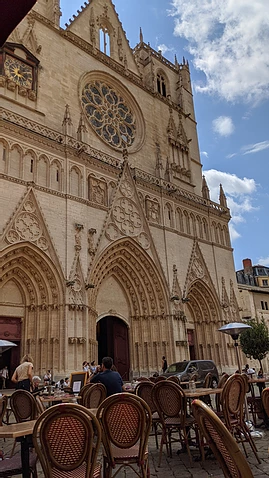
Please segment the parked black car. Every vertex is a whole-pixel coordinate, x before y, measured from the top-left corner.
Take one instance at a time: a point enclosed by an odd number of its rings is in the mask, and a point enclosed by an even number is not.
[[[212,387],[217,388],[219,377],[218,371],[215,363],[211,360],[185,360],[187,361],[178,362],[171,364],[162,375],[168,377],[173,375],[178,377],[181,382],[188,381],[194,373],[197,375],[197,382],[201,382],[198,385],[202,386],[205,378],[208,373],[212,373]]]

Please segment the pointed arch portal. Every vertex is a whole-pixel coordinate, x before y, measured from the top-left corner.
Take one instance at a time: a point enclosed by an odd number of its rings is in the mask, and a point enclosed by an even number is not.
[[[193,320],[193,329],[190,328],[188,323],[188,338],[190,353],[191,357],[197,359],[209,359],[214,360],[216,364],[221,365],[220,348],[222,344],[222,339],[221,334],[218,333],[218,329],[221,325],[221,318],[219,313],[220,307],[218,299],[214,291],[209,285],[201,280],[195,280],[190,286],[187,296],[188,296],[187,309],[191,319]]]
[[[89,283],[94,284],[94,288],[89,289],[89,301],[91,309],[96,311],[97,317],[101,315],[106,318],[101,320],[97,327],[97,337],[99,349],[98,356],[99,360],[111,350],[120,372],[120,361],[129,362],[133,376],[155,372],[159,369],[160,357],[165,354],[171,362],[173,353],[172,342],[172,324],[169,311],[169,300],[167,296],[167,286],[163,275],[148,253],[134,240],[123,238],[109,246],[96,261],[89,278]],[[99,294],[105,294],[104,283],[114,284],[110,278],[115,280],[119,288],[122,292],[121,299],[124,303],[124,312],[122,304],[113,302],[112,309],[105,296],[103,301]],[[124,317],[125,323],[116,317]],[[126,365],[123,373],[127,377]],[[123,357],[120,349],[124,349]],[[108,332],[112,326],[113,332]],[[105,310],[101,310],[104,303]],[[103,341],[102,337],[109,337]],[[107,294],[111,293],[110,289]]]
[[[14,341],[19,346],[13,351],[9,352],[9,372],[10,376],[19,361],[19,356],[25,353],[29,353],[34,356],[35,370],[38,374],[44,368],[52,368],[52,364],[55,371],[59,370],[63,360],[63,355],[60,355],[60,322],[59,317],[63,317],[63,279],[59,270],[50,257],[35,245],[28,242],[24,242],[7,247],[0,254],[0,280],[2,297],[0,294],[0,337]]]

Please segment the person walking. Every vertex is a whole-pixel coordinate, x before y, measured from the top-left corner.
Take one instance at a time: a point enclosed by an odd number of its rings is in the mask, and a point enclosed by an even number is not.
[[[168,368],[167,361],[164,355],[162,358],[162,371],[164,374],[167,368]]]
[[[30,392],[31,390],[31,385],[33,377],[33,360],[31,356],[27,354],[22,358],[20,365],[15,369],[15,370],[11,378],[12,382],[16,384],[16,389],[21,389],[26,390]]]
[[[6,389],[6,380],[9,379],[8,367],[6,365],[0,372],[0,376],[2,380],[2,389]]]

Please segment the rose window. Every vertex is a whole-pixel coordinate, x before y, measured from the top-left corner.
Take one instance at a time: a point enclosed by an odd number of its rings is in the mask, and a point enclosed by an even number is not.
[[[101,139],[113,147],[121,149],[132,146],[135,140],[136,132],[136,119],[132,110],[127,102],[120,93],[106,83],[98,80],[87,83],[83,88],[81,98],[82,106],[91,126]]]

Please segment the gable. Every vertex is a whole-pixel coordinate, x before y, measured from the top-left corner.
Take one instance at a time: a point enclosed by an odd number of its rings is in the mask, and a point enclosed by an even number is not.
[[[94,262],[98,264],[98,259],[111,244],[123,238],[132,238],[147,254],[152,260],[162,277],[164,277],[163,269],[158,255],[155,246],[149,227],[148,222],[140,202],[138,194],[131,172],[127,159],[123,164],[123,169],[116,188],[112,204],[107,216],[103,229],[98,240],[95,255]]]
[[[58,270],[62,270],[62,268],[46,223],[36,197],[33,189],[30,188],[17,207],[7,225],[0,240],[0,249],[3,249],[9,245],[24,243],[28,242],[33,244],[45,253],[53,262],[58,268]]]
[[[97,50],[99,50],[108,56],[113,60],[121,64],[128,69],[139,76],[139,71],[125,33],[114,6],[110,0],[91,0],[91,3],[83,5],[77,15],[73,15],[73,20],[70,19],[70,23],[65,25],[67,30],[75,34],[92,45]]]

